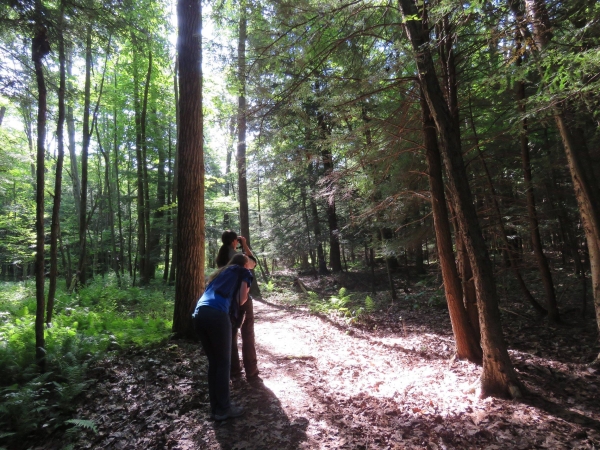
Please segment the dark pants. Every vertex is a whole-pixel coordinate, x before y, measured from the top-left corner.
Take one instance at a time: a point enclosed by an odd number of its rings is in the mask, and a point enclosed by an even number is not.
[[[194,327],[208,359],[208,386],[211,410],[212,414],[219,415],[225,414],[229,410],[230,404],[229,377],[231,360],[231,340],[232,334],[229,314],[207,306],[201,306],[194,320]]]
[[[247,378],[258,376],[259,372],[257,365],[257,359],[255,345],[254,323],[253,304],[252,298],[250,296],[245,304],[240,307],[240,312],[244,313],[245,317],[241,327],[242,349],[242,356],[246,377]],[[241,374],[241,369],[237,341],[238,328],[232,329],[231,354],[231,375],[236,376]]]

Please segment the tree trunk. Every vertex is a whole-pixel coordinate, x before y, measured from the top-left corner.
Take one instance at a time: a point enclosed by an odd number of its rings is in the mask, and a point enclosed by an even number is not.
[[[120,288],[121,282],[119,268],[117,262],[117,254],[114,213],[111,184],[110,183],[110,157],[107,150],[106,152],[101,144],[100,135],[96,126],[97,137],[99,149],[105,161],[104,172],[105,183],[106,189],[105,188],[108,207],[108,219],[111,236],[111,245],[112,251],[111,260],[111,264],[117,278],[118,285]]]
[[[526,106],[525,83],[519,80],[516,84],[516,90],[517,106],[519,111],[523,116],[521,121],[520,142],[522,166],[523,170],[526,195],[530,235],[533,251],[535,255],[546,296],[546,304],[548,311],[548,317],[550,321],[555,323],[559,321],[559,315],[556,296],[551,273],[548,261],[544,254],[539,229],[539,224],[537,216],[533,186],[531,165],[530,160],[528,130],[527,118],[525,117],[526,111]],[[521,66],[522,58],[520,52],[522,38],[517,38],[517,52],[519,55],[517,59],[517,66]]]
[[[503,337],[494,276],[488,252],[479,224],[462,155],[460,129],[456,127],[437,79],[429,46],[429,37],[421,20],[415,18],[420,17],[416,5],[410,0],[399,0],[400,8],[405,21],[404,25],[414,51],[418,53],[416,60],[419,81],[438,130],[444,162],[452,194],[455,200],[458,223],[466,238],[466,245],[474,275],[474,279],[478,298],[479,318],[482,335],[483,363],[483,370],[481,378],[481,396],[516,397],[520,395],[520,385],[508,354],[506,344]]]
[[[457,356],[461,359],[466,359],[481,365],[482,351],[479,342],[479,337],[469,319],[463,300],[463,294],[453,252],[450,225],[444,190],[441,159],[437,142],[437,135],[434,122],[424,97],[421,95],[421,102],[423,126],[423,136],[427,159],[432,208],[438,253],[444,286],[453,332],[455,339]]]
[[[66,114],[66,118],[68,134],[68,146],[73,189],[75,208],[78,219],[80,219],[81,203],[81,183],[78,170],[76,149],[75,134],[75,121],[73,111],[72,100],[68,102]],[[70,48],[66,56],[66,61],[67,79],[72,80],[72,52]],[[73,93],[73,87],[71,81],[67,83],[68,92]]]
[[[177,243],[178,253],[175,306],[172,332],[178,337],[194,337],[191,314],[204,289],[205,230],[204,221],[204,175],[202,89],[201,2],[194,0],[178,0],[177,6],[178,22],[178,34],[180,121],[179,138],[178,200],[179,210],[185,212],[177,217]]]
[[[140,129],[141,127],[142,159],[143,163],[142,168],[144,203],[143,211],[145,234],[145,269],[144,273],[140,275],[140,280],[147,284],[155,276],[155,262],[152,257],[153,251],[152,244],[152,231],[150,221],[150,211],[149,188],[148,172],[147,141],[147,117],[149,90],[152,73],[152,50],[149,51],[148,67],[144,89],[144,96],[142,105],[141,120]]]
[[[119,236],[119,263],[118,267],[120,270],[121,275],[124,275],[125,267],[124,250],[125,246],[122,222],[121,201],[119,177],[119,151],[118,138],[117,115],[117,104],[114,100],[113,113],[113,137],[114,159],[115,186],[117,205],[117,213]],[[116,68],[119,62],[115,63],[115,74],[114,78],[115,98],[118,90],[117,83],[117,73]]]
[[[64,5],[61,1],[58,32],[59,50],[59,73],[58,106],[57,137],[57,156],[53,207],[52,216],[50,242],[50,274],[46,318],[46,325],[51,325],[54,303],[54,298],[56,291],[58,267],[58,239],[60,220],[60,207],[62,191],[62,175],[64,159],[64,133],[65,111],[66,71],[65,65],[64,33]]]
[[[248,199],[247,184],[246,149],[246,133],[247,129],[246,102],[246,59],[247,17],[246,4],[243,0],[240,5],[239,33],[238,40],[238,81],[239,85],[237,119],[238,136],[237,151],[238,189],[239,210],[240,218],[240,229],[241,235],[245,237],[249,246],[250,244]]]
[[[88,174],[88,154],[91,134],[90,119],[91,74],[92,56],[92,51],[91,26],[89,26],[86,32],[86,66],[84,96],[83,129],[81,160],[81,194],[80,205],[79,228],[79,251],[78,278],[80,285],[85,285],[87,281],[87,255],[86,242],[87,220],[87,196]]]
[[[139,96],[139,81],[138,66],[137,49],[134,45],[133,52],[134,94],[135,122],[136,138],[135,148],[137,164],[137,223],[138,227],[137,234],[137,247],[138,263],[134,270],[139,269],[140,279],[139,281],[140,285],[148,284],[146,266],[146,223],[145,216],[144,173],[145,161],[143,157],[143,144],[142,131],[142,114]],[[132,33],[132,39],[135,44],[136,40]]]
[[[180,136],[179,138],[180,126],[180,112],[179,95],[178,82],[179,62],[178,55],[176,58],[174,74],[174,93],[176,109],[176,141],[173,171],[172,193],[171,194],[173,203],[177,204],[179,160]],[[175,282],[178,257],[177,234],[177,221],[179,209],[177,205],[177,208],[171,208],[172,214],[172,240],[173,246],[172,250],[171,265],[168,284],[172,286]]]
[[[327,214],[329,233],[330,255],[330,265],[333,273],[341,272],[342,268],[339,239],[339,232],[338,228],[334,188],[334,184],[331,178],[333,171],[333,157],[327,139],[330,134],[330,130],[325,118],[325,113],[320,112],[317,116],[318,123],[321,130],[321,137],[322,141],[321,148],[321,154],[324,171],[325,187],[326,192]]]
[[[45,281],[44,254],[44,242],[45,238],[44,227],[44,218],[45,152],[46,122],[47,95],[42,60],[50,51],[47,35],[47,29],[41,25],[37,25],[32,42],[32,59],[34,63],[38,92],[37,137],[36,176],[36,251],[35,266],[36,288],[36,311],[35,330],[36,360],[41,371],[45,371],[45,349],[44,326],[45,305],[44,288]]]
[[[477,134],[471,107],[470,96],[469,97],[469,105],[470,121],[475,141],[475,145],[487,179],[491,200],[497,219],[498,230],[503,243],[508,261],[508,265],[513,273],[525,298],[531,305],[539,315],[545,315],[548,313],[537,301],[533,296],[527,287],[525,282],[518,268],[514,250],[508,239],[507,233],[502,220],[503,216],[497,199],[497,195],[493,183],[492,178],[479,145],[479,139]],[[558,321],[558,310],[556,310],[554,318],[549,319],[554,322]]]
[[[590,266],[592,274],[592,288],[598,328],[600,327],[600,189],[592,169],[588,163],[589,159],[582,139],[578,141],[574,136],[573,128],[568,124],[563,110],[565,106],[563,102],[553,107],[554,118],[561,136],[569,167],[584,229],[590,258]],[[544,50],[553,37],[551,24],[544,0],[526,0],[526,7],[532,20],[534,38],[539,50]],[[520,29],[525,37],[529,33],[526,24],[522,23]],[[600,364],[600,354],[595,362]],[[592,262],[595,257],[597,263]]]

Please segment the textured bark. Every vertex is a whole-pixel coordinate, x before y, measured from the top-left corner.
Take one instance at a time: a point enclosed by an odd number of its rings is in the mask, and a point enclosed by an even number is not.
[[[444,189],[442,173],[442,163],[437,141],[437,134],[434,123],[425,99],[421,96],[421,105],[423,117],[423,136],[426,154],[430,187],[432,208],[438,253],[444,286],[453,332],[456,344],[456,351],[458,358],[465,359],[480,364],[482,360],[482,352],[479,342],[479,337],[476,333],[469,319],[463,300],[463,294],[452,247],[452,240]]]
[[[238,191],[240,222],[240,234],[246,238],[248,245],[250,245],[249,216],[247,182],[246,147],[247,118],[246,113],[246,53],[247,25],[246,4],[244,0],[240,4],[239,32],[238,39],[238,79],[239,87],[238,100],[237,123],[238,138],[237,149]]]
[[[38,25],[32,40],[32,59],[34,63],[38,92],[37,133],[36,176],[36,254],[35,263],[36,295],[36,311],[35,330],[36,360],[41,371],[45,371],[45,349],[44,326],[45,305],[44,288],[45,279],[44,260],[44,216],[45,150],[46,124],[47,92],[44,75],[42,60],[51,51],[47,38],[47,31],[45,27]]]
[[[49,286],[46,316],[46,324],[50,324],[52,320],[53,309],[54,305],[54,298],[56,291],[58,267],[58,239],[60,220],[60,209],[62,189],[62,176],[64,160],[64,138],[65,108],[66,73],[64,39],[63,32],[64,28],[64,6],[61,2],[58,34],[59,52],[59,78],[58,101],[57,140],[57,156],[53,205],[51,226],[50,243],[50,269]]]
[[[455,200],[458,223],[465,236],[465,242],[473,271],[478,300],[480,326],[482,335],[483,363],[483,370],[481,378],[481,396],[515,397],[520,395],[520,385],[508,354],[502,331],[498,301],[491,262],[478,220],[462,155],[460,129],[456,127],[437,78],[429,45],[429,39],[421,20],[414,20],[420,14],[413,0],[399,0],[400,8],[405,21],[404,25],[414,51],[418,72],[419,81],[438,130],[444,163],[452,193]]]
[[[197,301],[204,289],[205,237],[204,206],[204,179],[202,91],[202,64],[201,27],[202,21],[201,4],[200,0],[177,0],[178,25],[179,87],[179,114],[180,112],[178,183],[177,189],[178,207],[183,213],[178,216],[177,225],[177,244],[178,252],[175,305],[172,332],[178,337],[194,337],[191,315]]]

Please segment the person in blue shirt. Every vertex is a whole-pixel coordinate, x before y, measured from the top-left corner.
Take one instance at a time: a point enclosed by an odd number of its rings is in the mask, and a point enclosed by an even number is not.
[[[240,306],[246,302],[253,277],[248,269],[250,265],[248,256],[241,254],[236,254],[227,265],[216,272],[209,278],[209,283],[204,293],[198,302],[192,316],[195,330],[200,340],[208,360],[208,383],[211,415],[216,421],[240,416],[243,412],[243,408],[232,404],[230,400],[229,381],[230,376],[232,327],[229,312],[232,301],[238,302]]]

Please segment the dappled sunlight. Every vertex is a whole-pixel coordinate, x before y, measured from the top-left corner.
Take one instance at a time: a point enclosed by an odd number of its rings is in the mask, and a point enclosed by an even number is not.
[[[324,392],[338,392],[350,397],[364,395],[389,400],[401,408],[410,397],[424,397],[429,400],[428,404],[419,407],[419,411],[429,411],[436,414],[451,415],[463,411],[477,401],[473,387],[481,371],[477,366],[461,361],[450,362],[448,358],[442,358],[429,348],[427,336],[420,337],[411,333],[406,337],[396,337],[373,339],[346,333],[332,326],[323,326],[323,321],[315,316],[291,314],[287,311],[266,310],[261,305],[256,307],[257,313],[256,332],[259,358],[266,385],[275,392],[285,405],[285,396],[312,398],[317,388]],[[466,369],[470,374],[466,382],[463,374]],[[460,378],[455,370],[461,372]],[[431,359],[423,359],[430,355]]]

